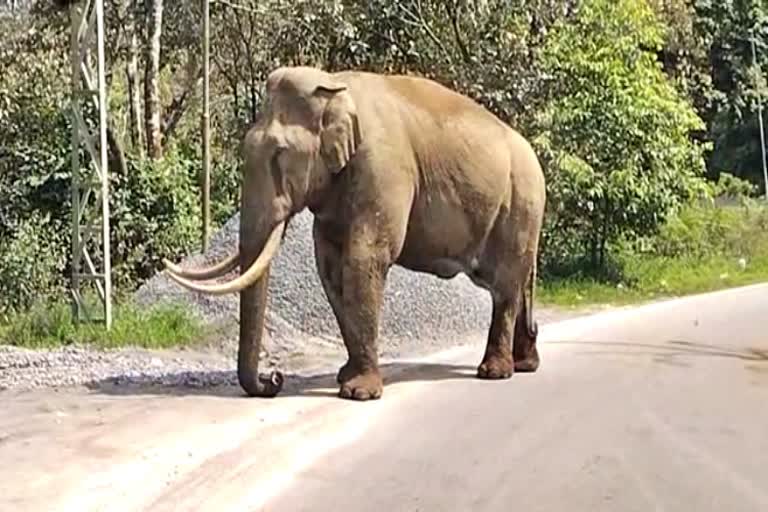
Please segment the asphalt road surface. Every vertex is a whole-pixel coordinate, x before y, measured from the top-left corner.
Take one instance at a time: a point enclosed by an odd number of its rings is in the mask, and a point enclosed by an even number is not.
[[[484,345],[467,346],[420,360],[386,365],[387,382],[382,400],[362,404],[336,399],[332,376],[300,383],[274,400],[247,400],[236,396],[186,395],[87,396],[87,403],[67,396],[59,401],[57,426],[42,428],[49,417],[29,395],[15,397],[11,409],[16,423],[0,420],[0,431],[11,432],[0,451],[0,510],[111,510],[420,511],[768,511],[768,286],[762,285],[610,312],[545,326],[540,336],[542,365],[536,374],[518,374],[508,381],[490,382],[473,378]],[[20,429],[31,422],[39,426],[32,431]]]

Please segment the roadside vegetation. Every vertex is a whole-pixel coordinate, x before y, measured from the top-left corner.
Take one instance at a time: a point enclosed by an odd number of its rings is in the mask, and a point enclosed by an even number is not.
[[[540,259],[539,302],[571,307],[629,303],[768,280],[768,213],[764,201],[756,104],[767,90],[757,70],[768,71],[768,8],[758,1],[660,0],[328,0],[243,0],[212,4],[212,203],[216,228],[236,210],[239,192],[238,148],[245,128],[258,117],[265,76],[278,65],[318,65],[330,70],[353,69],[425,75],[469,95],[526,135],[533,143],[548,175],[548,206]],[[107,347],[129,344],[158,347],[194,342],[202,329],[183,309],[164,307],[148,311],[132,305],[131,293],[161,268],[162,258],[175,259],[199,248],[200,100],[199,3],[176,0],[105,1],[111,123],[108,150],[113,178],[112,215],[113,278],[118,296],[115,328],[108,334],[93,326],[72,327],[66,303],[70,246],[70,119],[64,109],[70,93],[69,16],[48,1],[25,1],[0,5],[0,79],[0,342],[31,346],[84,343]],[[748,39],[753,33],[759,50],[754,63]]]
[[[595,276],[587,270],[575,269],[568,275],[545,276],[541,281],[537,297],[541,303],[573,308],[600,305],[626,305],[661,298],[713,291],[725,288],[768,282],[768,208],[762,201],[748,200],[744,205],[688,207],[667,221],[657,236],[645,241],[644,247],[618,249],[606,274]]]
[[[115,319],[112,328],[108,332],[100,322],[84,322],[79,325],[73,324],[71,305],[59,302],[47,305],[37,304],[26,312],[15,315],[0,325],[0,343],[30,348],[47,348],[75,344],[81,345],[85,344],[100,348],[115,348],[125,346],[133,346],[151,349],[161,349],[198,342],[206,330],[197,318],[191,316],[181,307],[169,305],[157,306],[147,309],[143,309],[131,304],[119,305],[114,312]]]

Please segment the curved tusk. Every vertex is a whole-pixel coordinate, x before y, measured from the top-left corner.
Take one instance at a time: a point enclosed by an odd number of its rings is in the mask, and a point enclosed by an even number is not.
[[[263,275],[277,251],[280,245],[281,239],[285,226],[285,222],[281,222],[272,231],[262,251],[258,257],[248,269],[238,277],[226,283],[206,285],[196,283],[171,273],[168,274],[174,281],[188,289],[198,292],[214,295],[222,295],[238,292],[252,285]]]
[[[203,269],[184,269],[179,266],[174,264],[166,259],[162,261],[169,272],[177,276],[194,280],[203,280],[216,278],[226,274],[236,267],[239,261],[239,252],[236,252],[225,259],[221,262],[211,267]]]

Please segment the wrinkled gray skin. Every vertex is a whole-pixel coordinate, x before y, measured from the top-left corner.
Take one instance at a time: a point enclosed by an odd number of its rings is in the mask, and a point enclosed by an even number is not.
[[[545,181],[535,152],[523,137],[472,100],[427,79],[356,72],[327,73],[312,67],[279,68],[269,75],[263,117],[248,131],[243,145],[244,175],[240,239],[241,281],[209,287],[182,278],[207,279],[218,272],[187,273],[168,264],[173,278],[192,289],[212,293],[240,292],[240,336],[238,374],[241,385],[250,396],[275,396],[282,386],[282,375],[258,376],[258,360],[267,300],[268,263],[279,241],[281,223],[308,207],[314,215],[314,238],[317,269],[349,354],[338,375],[341,397],[362,400],[379,398],[384,390],[377,356],[377,334],[386,276],[392,264],[449,279],[463,272],[492,295],[493,309],[486,350],[477,372],[479,378],[507,379],[516,371],[535,371],[540,363],[536,347],[537,326],[532,316],[535,265],[545,206]]]

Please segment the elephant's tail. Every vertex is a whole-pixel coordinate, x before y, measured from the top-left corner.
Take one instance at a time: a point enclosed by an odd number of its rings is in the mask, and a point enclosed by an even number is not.
[[[526,293],[524,293],[524,297],[526,314],[526,327],[528,335],[531,339],[536,340],[538,333],[538,325],[534,318],[533,309],[534,305],[535,291],[537,276],[537,259],[535,257],[529,274]]]

